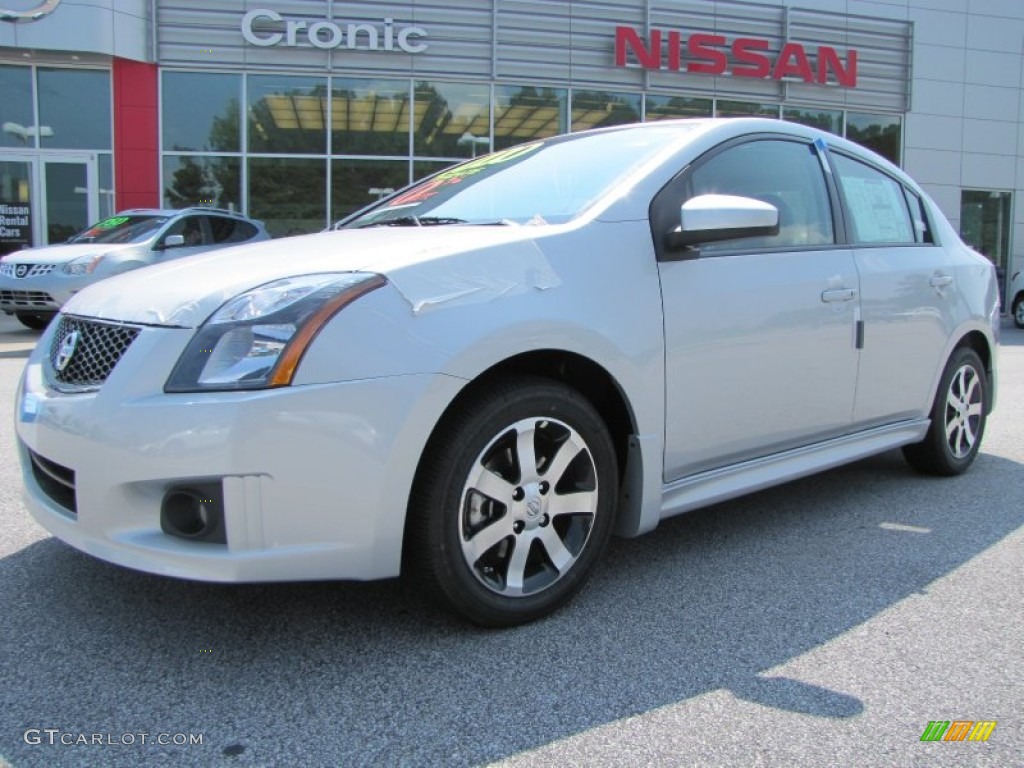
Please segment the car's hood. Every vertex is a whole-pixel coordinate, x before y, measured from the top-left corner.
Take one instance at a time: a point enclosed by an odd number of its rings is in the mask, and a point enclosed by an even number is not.
[[[409,301],[415,312],[446,302],[479,299],[520,289],[551,287],[559,282],[533,238],[550,227],[480,226],[388,227],[336,231],[269,241],[210,252],[127,273],[100,282],[76,294],[62,309],[66,313],[102,319],[195,328],[228,299],[253,288],[281,278],[312,273],[363,271],[385,275]],[[444,270],[434,268],[441,259],[446,261]]]
[[[134,243],[120,244],[88,243],[74,244],[60,244],[23,250],[14,252],[4,257],[4,262],[9,263],[40,264],[56,264],[65,263],[82,256],[96,254],[106,254],[138,246]]]

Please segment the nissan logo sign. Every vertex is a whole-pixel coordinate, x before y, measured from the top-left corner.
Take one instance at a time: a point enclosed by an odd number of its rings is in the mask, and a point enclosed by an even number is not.
[[[61,0],[48,0],[35,4],[31,8],[24,10],[10,10],[6,8],[0,8],[0,20],[11,22],[29,22],[39,20],[52,13],[60,4]],[[0,0],[0,2],[5,2],[10,0]]]

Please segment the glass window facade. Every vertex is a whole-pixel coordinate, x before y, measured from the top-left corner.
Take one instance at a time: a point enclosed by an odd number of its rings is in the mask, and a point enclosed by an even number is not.
[[[164,200],[169,207],[180,208],[201,205],[237,210],[241,210],[241,158],[228,156],[197,156],[165,154],[163,160]]]
[[[324,155],[327,151],[327,78],[315,78],[257,75],[248,77],[248,149],[252,153],[299,154],[315,154]]]
[[[23,148],[27,146],[34,146],[35,137],[33,132],[35,128],[32,98],[32,70],[28,67],[0,66],[0,92],[3,96],[0,100],[0,146],[6,147]]]
[[[640,121],[642,112],[641,93],[620,93],[590,90],[573,91],[572,98],[572,111],[571,128],[573,132]]]
[[[201,73],[177,73],[164,79],[162,90],[163,150],[168,151],[239,152],[241,148],[241,76],[233,74]]]
[[[660,93],[621,92],[523,83],[475,83],[420,79],[254,73],[248,74],[164,70],[162,74],[162,203],[169,206],[210,205],[240,210],[267,221],[272,235],[316,231],[397,189],[460,161],[528,141],[574,131],[634,122],[717,115],[779,117],[848,136],[897,161],[902,141],[900,116],[849,113],[839,110]],[[0,83],[17,79],[0,68]]]
[[[249,215],[264,222],[269,233],[275,237],[314,233],[321,230],[326,226],[326,194],[327,184],[326,163],[322,160],[290,158],[250,158],[248,162],[249,186]]]
[[[568,89],[527,86],[495,86],[494,107],[494,149],[499,150],[530,140],[566,133],[568,125]]]
[[[40,147],[51,149],[110,149],[112,145],[111,92],[110,72],[89,70],[38,68],[37,75]]]
[[[965,241],[1004,270],[1008,265],[1012,204],[1012,193],[1007,191],[963,190],[961,194],[960,211],[960,224],[961,236]]]
[[[847,138],[873,150],[898,166],[901,161],[902,131],[902,120],[900,116],[892,115],[876,115],[852,112],[847,112],[846,117],[846,134]]]
[[[396,80],[367,80],[334,78],[331,91],[331,152],[336,155],[408,156],[409,150],[411,102],[409,81]]]
[[[415,87],[414,99],[415,105],[413,132],[414,138],[414,151],[416,155],[432,157],[470,158],[490,151],[490,86],[485,84],[467,84],[418,81]]]
[[[783,119],[789,121],[816,128],[838,135],[843,135],[843,113],[839,110],[808,108],[800,108],[784,107],[782,114]]]

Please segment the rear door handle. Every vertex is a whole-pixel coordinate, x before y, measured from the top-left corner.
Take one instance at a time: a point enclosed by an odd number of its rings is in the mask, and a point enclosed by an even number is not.
[[[845,302],[853,300],[857,297],[857,293],[856,289],[833,289],[824,291],[821,295],[822,301],[826,303]]]
[[[933,287],[938,288],[947,287],[953,283],[953,277],[948,275],[935,275],[929,279],[929,284]]]

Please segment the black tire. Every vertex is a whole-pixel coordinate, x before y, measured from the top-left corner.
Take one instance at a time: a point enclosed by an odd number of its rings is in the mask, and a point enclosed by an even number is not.
[[[904,457],[912,467],[923,473],[942,476],[953,476],[966,471],[976,457],[983,437],[989,405],[989,390],[986,372],[980,357],[972,348],[959,347],[951,356],[943,372],[930,415],[931,424],[923,441],[903,447]]]
[[[15,315],[18,320],[26,327],[33,330],[41,330],[46,328],[54,315],[48,314],[26,313],[20,312]]]
[[[1019,294],[1015,298],[1012,305],[1012,314],[1014,322],[1017,328],[1024,329],[1024,294]]]
[[[580,590],[606,546],[612,531],[618,496],[618,466],[607,427],[592,405],[570,387],[541,377],[514,376],[472,392],[450,413],[428,445],[413,488],[406,534],[406,576],[435,599],[477,624],[496,628],[525,623],[551,613]],[[533,470],[519,464],[533,450]]]

